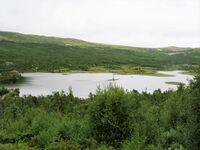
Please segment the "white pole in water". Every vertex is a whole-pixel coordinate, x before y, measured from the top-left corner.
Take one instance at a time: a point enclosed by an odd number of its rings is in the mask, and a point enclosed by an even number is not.
[[[113,82],[115,80],[114,77],[114,72],[113,75]]]

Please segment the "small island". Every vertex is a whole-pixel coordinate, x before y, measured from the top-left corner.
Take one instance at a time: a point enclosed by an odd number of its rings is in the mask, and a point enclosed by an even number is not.
[[[177,85],[183,84],[185,83],[179,82],[165,82],[166,84]]]

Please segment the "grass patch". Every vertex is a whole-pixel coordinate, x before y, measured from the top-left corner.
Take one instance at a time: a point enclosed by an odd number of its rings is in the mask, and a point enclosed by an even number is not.
[[[198,73],[193,71],[184,71],[182,72],[181,73],[181,74],[188,75],[196,76]]]
[[[65,74],[70,73],[112,73],[124,75],[141,75],[156,76],[165,77],[172,76],[174,75],[165,74],[157,72],[160,71],[156,69],[151,67],[147,67],[133,66],[124,65],[116,68],[107,68],[103,66],[92,67],[87,70],[88,71],[76,70],[69,70],[65,69],[59,70],[55,70],[55,72],[60,72]]]
[[[166,84],[177,85],[183,84],[185,83],[179,82],[165,82]]]

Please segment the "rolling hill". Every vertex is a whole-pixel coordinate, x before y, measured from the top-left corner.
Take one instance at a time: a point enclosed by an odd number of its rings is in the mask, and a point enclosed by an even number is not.
[[[8,32],[0,31],[0,71],[11,70],[17,70],[23,72],[36,71],[57,72],[74,71],[72,70],[85,71],[116,71],[123,70],[125,72],[129,72],[130,69],[135,70],[139,72],[146,70],[143,68],[160,69],[162,70],[167,69],[193,69],[200,64],[200,48],[182,48],[176,47],[154,48],[144,48],[123,46],[103,44],[93,43],[81,40],[68,38],[48,37],[46,36],[30,35],[12,32]]]

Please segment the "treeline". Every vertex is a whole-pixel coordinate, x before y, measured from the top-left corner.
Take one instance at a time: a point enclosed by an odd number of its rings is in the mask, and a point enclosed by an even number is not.
[[[179,85],[178,90],[162,92],[157,89],[152,95],[146,92],[140,93],[134,90],[130,92],[118,87],[111,86],[104,90],[98,89],[95,95],[91,94],[88,99],[81,99],[73,96],[71,89],[68,93],[61,92],[46,96],[34,97],[36,96],[19,96],[19,90],[10,90],[3,88],[0,89],[0,149],[4,150],[27,149],[67,150],[86,149],[90,149],[109,150],[113,149],[132,150],[199,150],[200,146],[200,76],[191,81],[189,86]]]
[[[0,84],[3,84],[16,83],[16,82],[22,80],[20,79],[24,79],[23,78],[19,72],[17,71],[8,71],[4,72],[0,72]]]

